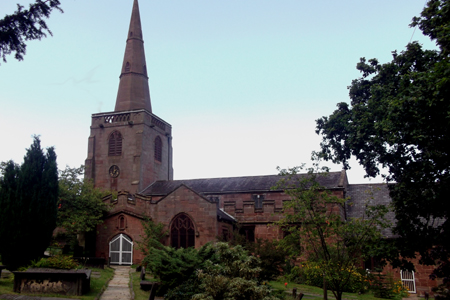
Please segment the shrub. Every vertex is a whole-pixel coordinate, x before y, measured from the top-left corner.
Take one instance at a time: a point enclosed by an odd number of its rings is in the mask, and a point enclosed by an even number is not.
[[[200,287],[205,290],[201,293],[194,295],[192,299],[197,300],[220,300],[227,299],[244,300],[248,299],[259,300],[278,300],[275,296],[271,295],[271,291],[268,286],[258,284],[257,280],[260,270],[259,265],[260,261],[257,257],[249,255],[245,249],[241,246],[230,247],[227,243],[218,243],[209,247],[214,251],[219,263],[214,263],[210,260],[206,261],[203,268],[197,272],[201,285]]]
[[[323,276],[324,272],[321,263],[311,261],[307,261],[302,263],[300,267],[298,266],[293,267],[291,273],[287,278],[290,280],[295,282],[318,287],[323,287]],[[359,271],[354,268],[348,268],[346,269],[341,269],[340,274],[345,276],[349,276],[349,280],[344,289],[345,292],[352,292],[354,293],[359,292],[364,293],[369,287],[369,281],[363,270]]]
[[[176,249],[171,247],[161,246],[161,249],[152,248],[150,252],[151,254],[146,256],[143,263],[152,273],[160,279],[161,284],[157,294],[161,295],[165,294],[168,290],[176,288],[184,282],[190,279],[196,279],[196,270],[202,267],[205,261],[208,259],[215,261],[213,257],[214,252],[207,244],[198,250],[191,248],[183,249],[185,248]]]
[[[69,256],[59,255],[58,255],[51,257],[47,258],[43,258],[37,261],[32,261],[31,265],[28,267],[37,268],[46,268],[67,269],[75,269],[79,268],[79,266],[77,262],[73,260],[73,258]]]
[[[375,297],[379,298],[390,299],[399,299],[404,298],[409,296],[408,290],[404,287],[401,281],[394,281],[391,273],[389,274],[375,273],[370,275],[371,283],[370,288],[373,292]]]
[[[248,245],[249,252],[258,257],[260,261],[260,265],[261,271],[259,274],[258,279],[260,281],[269,281],[274,279],[279,276],[286,265],[286,261],[287,255],[283,248],[279,247],[277,241],[271,241],[267,240],[257,239],[256,242]]]
[[[164,295],[164,299],[167,300],[190,300],[194,295],[202,292],[203,291],[200,287],[200,283],[198,279],[188,279],[188,280],[184,282],[180,285],[170,290]]]
[[[450,285],[448,282],[444,282],[446,283],[441,284],[436,287],[435,287],[431,290],[434,292],[435,300],[446,300],[450,299]]]

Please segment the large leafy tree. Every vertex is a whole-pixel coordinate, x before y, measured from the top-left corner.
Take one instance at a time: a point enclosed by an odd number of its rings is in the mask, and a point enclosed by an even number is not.
[[[37,0],[29,6],[29,8],[27,9],[17,3],[17,11],[10,15],[6,15],[3,19],[0,20],[0,56],[6,63],[6,56],[14,52],[14,55],[17,60],[22,60],[26,52],[26,45],[25,41],[38,39],[39,40],[48,34],[52,35],[52,33],[48,27],[44,19],[49,17],[51,13],[54,9],[61,11],[59,0]]]
[[[324,157],[335,162],[343,162],[345,168],[349,168],[348,161],[353,155],[365,169],[367,176],[373,177],[382,173],[381,166],[389,171],[383,175],[387,182],[393,182],[397,184],[389,185],[397,220],[395,231],[399,236],[396,246],[405,264],[419,252],[421,263],[438,265],[432,276],[446,277],[450,275],[449,253],[450,249],[450,225],[449,220],[450,204],[448,197],[450,190],[450,100],[450,63],[449,59],[450,41],[450,0],[429,0],[420,17],[414,17],[411,26],[417,26],[439,46],[439,50],[424,50],[418,42],[409,43],[405,50],[400,52],[394,51],[392,61],[381,65],[376,58],[368,60],[362,57],[356,68],[363,74],[360,78],[353,80],[349,88],[351,104],[339,103],[336,111],[331,115],[317,120],[317,133],[322,135],[321,152]],[[397,266],[401,261],[394,261]]]
[[[352,274],[356,273],[361,261],[376,253],[381,241],[381,230],[390,225],[384,217],[387,211],[386,206],[366,206],[365,215],[360,218],[344,219],[343,214],[344,204],[347,200],[336,195],[331,191],[320,184],[321,178],[328,176],[328,169],[319,167],[318,163],[307,170],[307,174],[298,175],[303,166],[281,171],[282,178],[275,188],[284,190],[286,194],[290,197],[290,201],[286,201],[283,206],[284,216],[278,223],[288,234],[286,238],[281,241],[282,246],[289,249],[292,254],[298,249],[297,255],[316,263],[322,272],[328,288],[332,291],[337,300],[342,299],[342,293],[348,289],[352,279]]]
[[[91,181],[82,179],[84,172],[84,166],[77,168],[66,167],[66,169],[60,172],[59,185],[59,197],[57,225],[65,230],[69,237],[69,241],[72,245],[77,244],[77,236],[83,235],[87,232],[95,231],[97,225],[101,224],[105,215],[109,209],[108,205],[102,201],[103,197],[111,193],[95,188]]]
[[[9,269],[13,270],[30,262],[42,256],[49,244],[56,225],[58,190],[58,174],[56,160],[56,155],[53,148],[48,148],[45,155],[42,149],[39,138],[35,137],[33,143],[25,155],[23,164],[19,166],[12,161],[7,162],[3,172],[3,176],[0,181],[0,252],[3,262]]]

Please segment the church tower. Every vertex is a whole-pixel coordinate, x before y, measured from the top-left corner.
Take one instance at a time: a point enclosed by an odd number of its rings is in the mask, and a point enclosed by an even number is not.
[[[143,39],[138,1],[134,0],[123,63],[121,70],[119,86],[114,112],[93,114],[88,145],[88,156],[85,162],[86,169],[85,177],[93,180],[95,186],[103,189],[134,194],[141,191],[156,180],[173,180],[171,134],[171,125],[152,113]]]

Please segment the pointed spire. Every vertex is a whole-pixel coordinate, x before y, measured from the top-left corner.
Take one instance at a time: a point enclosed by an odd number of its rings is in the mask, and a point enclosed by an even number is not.
[[[115,111],[120,111],[141,109],[145,109],[151,112],[151,104],[147,72],[144,49],[138,1],[134,0],[127,41],[121,73],[119,87],[116,102]]]

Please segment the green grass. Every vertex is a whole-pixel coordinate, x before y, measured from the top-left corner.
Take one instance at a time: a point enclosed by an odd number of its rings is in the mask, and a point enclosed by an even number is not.
[[[106,283],[113,277],[114,271],[112,268],[99,269],[97,268],[89,268],[94,272],[100,272],[100,278],[91,277],[91,287],[90,292],[82,296],[74,296],[54,294],[39,294],[40,297],[54,297],[73,298],[85,300],[94,300],[103,289],[106,288]],[[13,292],[14,278],[12,274],[9,278],[4,278],[0,279],[0,294],[7,294],[22,295],[24,294],[15,293]],[[37,294],[32,294],[35,296]]]
[[[9,278],[1,278],[0,281],[0,294],[12,294],[14,282],[12,274]],[[3,269],[2,274],[4,271]]]
[[[273,288],[287,291],[292,292],[293,287],[297,288],[297,294],[302,293],[305,295],[302,299],[323,299],[323,289],[317,287],[300,284],[293,283],[289,282],[286,289],[283,281],[270,281],[269,283]],[[342,296],[343,299],[354,300],[380,300],[380,298],[375,298],[372,292],[368,292],[360,295],[356,293],[348,293],[344,292]],[[328,299],[332,300],[336,298],[331,291],[327,291]]]

